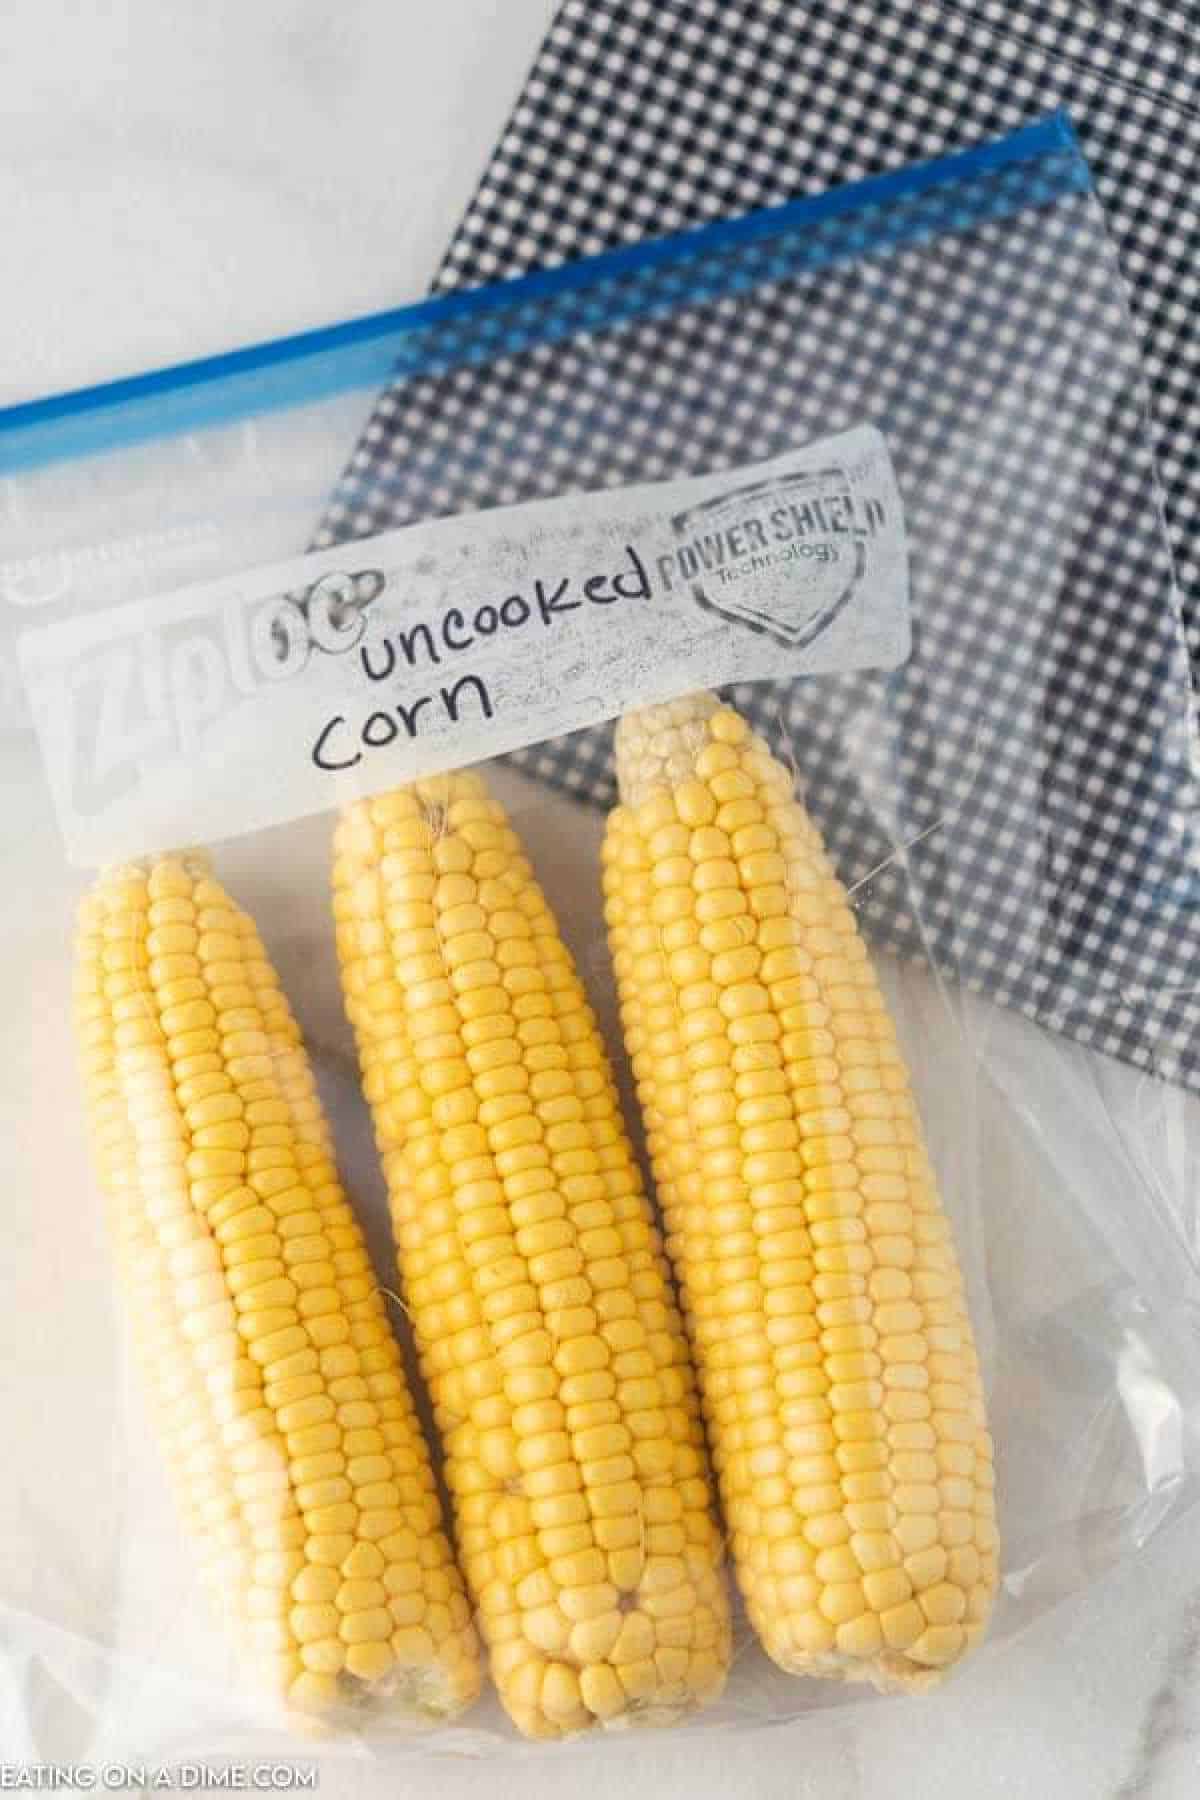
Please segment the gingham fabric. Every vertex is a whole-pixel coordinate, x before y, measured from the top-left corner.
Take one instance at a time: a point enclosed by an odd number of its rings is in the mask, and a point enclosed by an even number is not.
[[[813,810],[872,937],[1136,1067],[1200,1087],[1200,917],[1195,904],[1197,788],[1187,657],[1134,336],[1096,199],[1072,193],[1006,217],[686,304],[463,362],[461,347],[386,392],[331,506],[318,542],[365,535],[410,520],[551,493],[733,466],[868,419],[887,433],[906,499],[913,555],[916,650],[902,672],[739,691],[734,698],[796,763]],[[765,199],[860,168],[854,120],[879,133],[877,161],[900,162],[920,146],[918,124],[884,126],[876,90],[933,116],[956,141],[972,136],[971,113],[941,66],[948,39],[968,21],[953,7],[880,8],[858,4],[773,6],[754,4],[565,7],[448,262],[445,280],[487,278]],[[597,805],[611,802],[610,734],[605,729],[537,747],[519,759],[530,772]],[[986,81],[1006,122],[1015,99],[994,53]],[[929,36],[929,60],[888,35],[904,17]],[[831,136],[811,128],[817,91],[842,121]]]
[[[1002,134],[1060,107],[1070,110],[1114,235],[1141,339],[1191,648],[1200,665],[1200,2],[1188,0],[565,0],[437,279],[440,290],[477,285],[823,189]]]

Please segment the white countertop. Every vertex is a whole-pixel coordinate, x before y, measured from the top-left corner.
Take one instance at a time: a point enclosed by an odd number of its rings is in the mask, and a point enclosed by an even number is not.
[[[0,80],[0,213],[6,246],[0,292],[0,402],[8,402],[397,304],[422,294],[553,10],[550,0],[213,0],[202,6],[123,0],[88,8],[66,0],[7,0]],[[920,1702],[870,1702],[772,1729],[648,1736],[569,1755],[326,1768],[322,1793],[541,1799],[569,1785],[574,1796],[756,1795],[765,1800],[940,1800],[940,1796],[1029,1796],[1033,1800],[1193,1800],[1200,1791],[1200,1534],[1186,1520],[1126,1567],[1009,1642],[983,1651],[940,1697]],[[13,860],[9,921],[18,921],[4,1064],[20,1073],[0,1102],[0,1168],[11,1191],[62,1214],[61,1306],[80,1277],[70,1244],[98,1281],[103,1254],[96,1220],[74,1217],[34,1148],[59,1130],[59,1070],[68,1048],[49,985],[62,960],[63,907],[43,904],[43,874]],[[69,1434],[69,1359],[50,1350],[59,1308],[21,1283],[23,1199],[17,1198],[15,1294],[27,1311],[10,1339],[62,1380],[44,1403]],[[35,1723],[36,1753],[46,1763],[79,1755],[78,1722],[69,1706],[44,1708]],[[0,1691],[0,1763],[18,1751],[21,1675],[11,1669]],[[117,1497],[70,1496],[70,1505],[122,1509]],[[10,842],[20,838],[20,795],[7,797]],[[21,1393],[15,1449],[34,1406]],[[69,1124],[64,1156],[79,1157],[77,1125]]]

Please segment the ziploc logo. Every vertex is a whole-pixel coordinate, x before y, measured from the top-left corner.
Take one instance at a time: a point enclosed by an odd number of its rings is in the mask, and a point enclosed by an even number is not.
[[[217,609],[207,604],[173,613],[166,606],[152,625],[140,605],[103,615],[104,642],[90,643],[86,619],[78,629],[74,655],[57,660],[58,629],[22,641],[26,681],[61,806],[77,819],[96,818],[111,809],[138,787],[148,766],[165,761],[185,762],[199,752],[210,727],[267,690],[302,676],[316,655],[342,655],[356,648],[366,630],[368,610],[384,589],[384,573],[376,568],[331,572],[299,593],[227,597]],[[40,653],[43,643],[50,649],[43,666]]]

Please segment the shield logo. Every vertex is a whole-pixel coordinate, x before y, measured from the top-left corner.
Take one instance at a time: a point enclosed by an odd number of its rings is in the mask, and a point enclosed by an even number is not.
[[[837,464],[763,479],[675,514],[672,523],[680,541],[675,552],[697,604],[727,620],[773,639],[790,650],[803,649],[824,632],[847,604],[865,576],[871,528],[844,469]]]

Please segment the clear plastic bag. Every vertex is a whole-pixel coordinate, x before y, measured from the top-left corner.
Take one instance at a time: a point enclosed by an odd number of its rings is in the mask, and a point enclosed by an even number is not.
[[[342,1757],[401,1753],[383,1724],[301,1747],[245,1685],[198,1583],[133,1373],[71,1070],[71,916],[88,877],[65,866],[54,806],[73,842],[103,844],[116,791],[161,791],[164,757],[184,817],[231,768],[271,821],[211,844],[219,878],[257,922],[306,1036],[350,1194],[386,1293],[396,1285],[385,1190],[339,988],[329,901],[330,820],[271,777],[277,750],[268,711],[254,759],[218,737],[233,704],[198,684],[142,696],[141,724],[170,716],[171,743],[125,731],[77,693],[65,727],[50,723],[41,647],[105,642],[113,609],[141,605],[139,631],[188,614],[198,583],[248,583],[312,627],[319,584],[356,541],[419,519],[642,484],[726,476],[868,426],[882,434],[897,477],[911,567],[913,650],[890,674],[852,647],[843,670],[785,683],[735,681],[732,697],[788,758],[875,947],[967,1282],[996,1445],[1003,1576],[992,1636],[1005,1637],[1136,1550],[1195,1500],[1200,1374],[1193,1348],[1197,1300],[1195,1026],[1187,926],[1196,726],[1132,338],[1100,213],[1067,125],[1055,120],[993,146],[791,207],[473,294],[0,415],[3,772],[9,822],[7,1164],[13,1231],[3,1274],[10,1474],[3,1500],[1,1735],[10,1759],[163,1762],[218,1755]],[[594,673],[585,732],[548,744],[536,707],[494,745],[518,756],[490,771],[572,948],[636,1120],[604,937],[598,846],[612,785],[606,721],[629,699]],[[857,1698],[857,1690],[787,1676],[767,1659],[739,1611],[728,1685],[688,1729],[773,1722]],[[334,779],[329,807],[454,763],[458,719],[433,744],[402,733]],[[491,1692],[457,1722],[404,1748],[419,1755],[515,1751],[521,1744]],[[310,561],[297,561],[354,435],[370,419]],[[400,442],[371,391],[385,380],[424,427]],[[89,732],[88,784],[65,788],[55,754],[64,732],[70,751]],[[638,693],[651,700],[694,686],[665,661]],[[328,616],[335,634],[367,601],[342,587]],[[767,631],[753,648],[787,670],[795,647]]]

